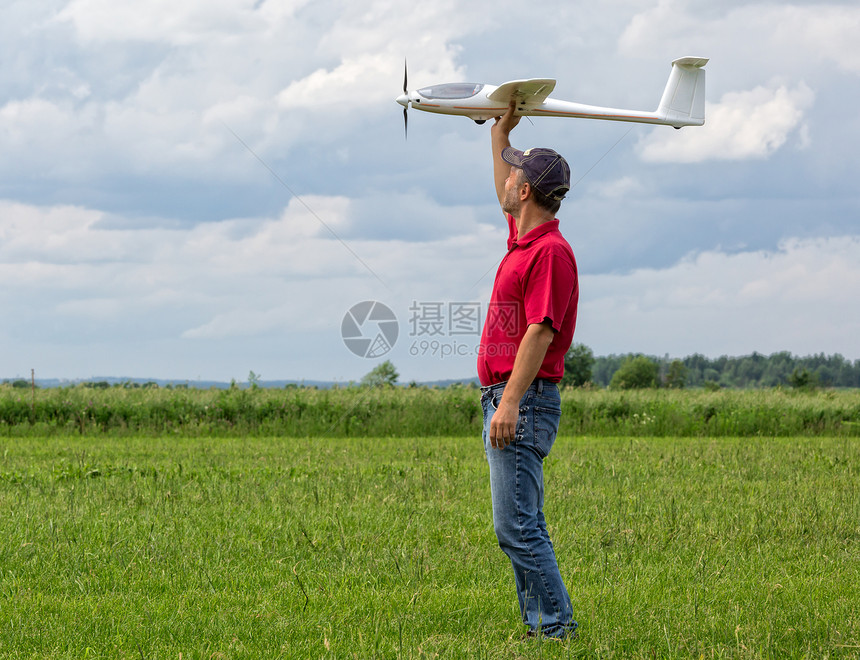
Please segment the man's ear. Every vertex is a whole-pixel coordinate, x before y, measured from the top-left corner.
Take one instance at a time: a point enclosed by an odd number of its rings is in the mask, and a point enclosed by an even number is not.
[[[531,189],[529,181],[524,181],[520,189],[519,193],[521,201],[525,201],[531,193]]]

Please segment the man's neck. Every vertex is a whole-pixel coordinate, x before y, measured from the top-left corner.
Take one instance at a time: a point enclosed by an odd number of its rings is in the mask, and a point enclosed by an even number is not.
[[[518,238],[522,238],[529,232],[535,228],[545,223],[555,219],[554,215],[541,208],[531,205],[524,205],[520,210],[519,217],[514,216],[515,223],[517,227],[517,234]]]

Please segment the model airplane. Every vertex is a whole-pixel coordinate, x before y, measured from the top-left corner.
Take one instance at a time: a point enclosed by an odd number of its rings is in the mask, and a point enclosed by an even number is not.
[[[510,81],[497,86],[474,83],[445,83],[412,91],[408,91],[406,72],[404,76],[404,93],[395,100],[404,107],[404,121],[406,126],[408,107],[428,112],[466,116],[481,124],[506,112],[512,97],[517,99],[516,115],[586,118],[667,125],[677,129],[686,126],[700,126],[704,124],[705,76],[704,65],[710,60],[700,57],[683,57],[673,61],[669,78],[656,112],[636,111],[594,106],[548,98],[557,83],[552,79],[534,79]]]

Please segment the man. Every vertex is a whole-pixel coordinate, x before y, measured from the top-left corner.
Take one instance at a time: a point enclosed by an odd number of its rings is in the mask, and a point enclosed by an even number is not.
[[[577,624],[573,619],[571,601],[561,577],[542,511],[544,501],[543,462],[554,442],[560,418],[558,383],[563,376],[564,356],[572,342],[578,299],[577,267],[572,250],[559,231],[555,214],[571,183],[568,163],[552,149],[516,150],[510,147],[509,134],[519,121],[513,100],[506,114],[496,120],[491,132],[496,193],[509,225],[508,250],[499,267],[482,336],[478,364],[484,414],[484,444],[490,471],[494,526],[500,546],[512,562],[522,619],[529,628],[527,635],[560,638],[574,634]]]

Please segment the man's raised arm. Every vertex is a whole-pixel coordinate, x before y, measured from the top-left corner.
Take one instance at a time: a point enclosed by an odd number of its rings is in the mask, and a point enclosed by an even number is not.
[[[503,203],[505,195],[505,182],[511,170],[511,165],[504,161],[501,156],[503,150],[510,145],[509,134],[522,118],[515,115],[516,99],[512,99],[505,115],[496,118],[495,122],[491,129],[492,150],[493,154],[494,181],[497,195],[500,205]]]

